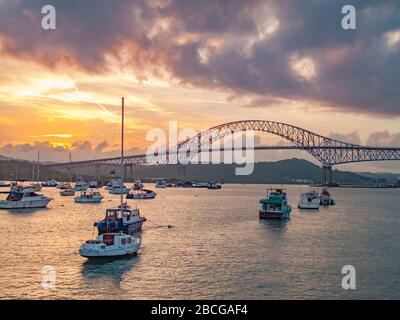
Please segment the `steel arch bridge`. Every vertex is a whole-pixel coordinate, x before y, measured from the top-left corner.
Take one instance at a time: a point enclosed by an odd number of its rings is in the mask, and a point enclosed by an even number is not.
[[[348,143],[327,137],[321,135],[299,127],[284,123],[264,120],[245,120],[230,122],[215,126],[196,135],[180,143],[174,147],[167,147],[151,156],[144,154],[129,156],[125,157],[125,165],[150,164],[175,163],[182,158],[191,159],[196,155],[206,151],[210,152],[224,149],[213,149],[212,145],[219,140],[227,136],[242,132],[251,131],[259,131],[269,133],[283,138],[294,144],[294,146],[258,147],[252,148],[256,150],[279,149],[298,149],[305,150],[319,161],[322,165],[324,169],[324,178],[326,183],[332,182],[331,171],[332,165],[356,162],[371,161],[394,160],[400,160],[400,148],[371,147]],[[118,165],[120,161],[120,157],[112,158],[73,162],[72,166],[111,165]],[[70,163],[64,163],[62,164],[52,164],[47,166],[58,168],[65,168],[71,165]]]

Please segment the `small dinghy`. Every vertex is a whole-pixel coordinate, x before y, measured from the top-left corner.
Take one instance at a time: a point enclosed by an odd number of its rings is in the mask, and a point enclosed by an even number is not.
[[[144,189],[142,190],[134,190],[127,194],[126,198],[129,199],[154,199],[156,196],[158,194],[153,191],[148,189]]]
[[[91,191],[88,192],[84,191],[85,192],[81,192],[80,196],[74,198],[74,201],[77,203],[100,203],[103,198],[103,197],[100,192],[96,191],[93,192]]]
[[[133,255],[137,253],[140,247],[141,241],[140,237],[125,234],[121,232],[122,233],[104,233],[98,236],[96,240],[89,240],[82,244],[79,250],[80,256],[88,258],[96,258],[119,257],[128,256]]]
[[[64,189],[60,191],[60,196],[74,196],[75,194],[75,190],[71,188],[72,189]]]

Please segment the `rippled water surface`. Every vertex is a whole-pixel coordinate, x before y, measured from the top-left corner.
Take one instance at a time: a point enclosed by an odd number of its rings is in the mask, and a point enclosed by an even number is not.
[[[288,186],[289,200],[293,207],[292,218],[287,222],[267,222],[258,220],[258,201],[264,195],[265,185],[224,185],[222,190],[190,189],[157,189],[158,195],[155,200],[129,201],[132,207],[137,203],[143,215],[150,220],[144,224],[141,253],[137,257],[93,263],[79,256],[78,251],[81,242],[92,238],[95,233],[92,223],[103,217],[106,208],[117,205],[119,198],[101,190],[105,197],[101,204],[74,204],[72,197],[60,197],[57,189],[43,188],[42,193],[54,197],[48,208],[32,211],[0,211],[0,245],[1,249],[0,298],[137,299],[320,299],[342,298],[347,299],[400,298],[400,214],[399,209],[400,189],[356,189],[336,188],[331,190],[337,202],[336,206],[313,211],[300,211],[296,208],[300,186]],[[347,292],[341,288],[342,267],[349,264],[356,268],[357,290]],[[42,288],[42,268],[47,265],[53,266],[56,271],[56,286],[53,291]],[[173,228],[157,228],[155,223],[162,225],[173,224]]]

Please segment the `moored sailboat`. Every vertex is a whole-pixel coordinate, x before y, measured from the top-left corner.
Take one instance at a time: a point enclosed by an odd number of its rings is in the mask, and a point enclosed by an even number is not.
[[[105,219],[95,223],[99,234],[96,240],[91,240],[87,241],[81,245],[79,252],[81,256],[89,258],[127,256],[135,253],[139,250],[141,242],[140,238],[134,235],[136,232],[141,230],[145,218],[141,217],[138,209],[131,210],[123,201],[124,190],[123,186],[124,178],[124,98],[122,98],[122,119],[121,142],[121,173],[120,196],[120,204],[119,208],[113,209],[107,209]]]

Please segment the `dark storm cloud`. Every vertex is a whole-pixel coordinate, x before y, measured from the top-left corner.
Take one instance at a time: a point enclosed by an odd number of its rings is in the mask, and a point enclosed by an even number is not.
[[[3,50],[9,54],[31,58],[50,66],[57,66],[59,61],[66,61],[92,72],[101,72],[107,69],[106,56],[114,56],[124,66],[129,66],[136,75],[140,75],[142,69],[165,70],[173,77],[185,83],[231,91],[235,95],[245,94],[260,102],[278,98],[313,101],[344,111],[400,116],[400,46],[398,42],[389,49],[385,34],[400,29],[400,1],[361,1],[315,1],[276,0],[254,1],[235,0],[205,1],[190,0],[116,1],[0,1],[0,32]],[[54,4],[57,10],[57,31],[47,32],[40,29],[40,10],[43,4]],[[357,10],[357,30],[342,30],[341,25],[341,7],[346,4],[353,4]],[[307,58],[315,68],[315,75],[307,79],[293,72],[292,60]],[[275,32],[262,36],[264,20],[279,20],[279,25]]]

